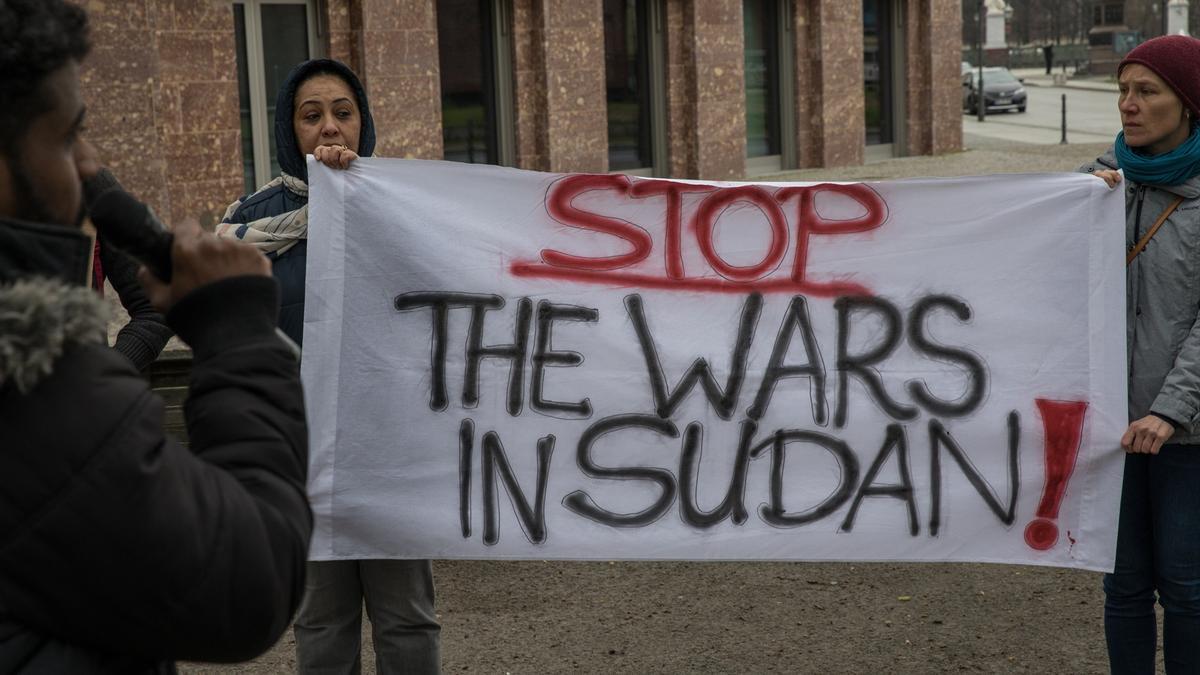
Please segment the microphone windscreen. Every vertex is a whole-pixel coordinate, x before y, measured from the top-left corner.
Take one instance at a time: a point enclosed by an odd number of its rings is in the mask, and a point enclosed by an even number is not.
[[[107,242],[144,264],[160,280],[169,283],[171,279],[171,251],[173,236],[154,216],[150,209],[127,192],[119,189],[110,189],[99,196],[91,206],[89,214],[97,230]]]

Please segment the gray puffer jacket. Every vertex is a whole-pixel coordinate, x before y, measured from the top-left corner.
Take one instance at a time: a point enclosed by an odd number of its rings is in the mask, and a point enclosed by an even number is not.
[[[1127,362],[1129,382],[1129,420],[1135,420],[1153,412],[1180,424],[1170,442],[1182,444],[1200,444],[1200,302],[1200,176],[1194,176],[1183,184],[1175,186],[1142,185],[1125,179],[1120,186],[1126,193],[1126,249],[1132,249],[1168,206],[1181,196],[1184,200],[1127,269]],[[1105,155],[1080,169],[1087,172],[1119,168],[1111,148]]]

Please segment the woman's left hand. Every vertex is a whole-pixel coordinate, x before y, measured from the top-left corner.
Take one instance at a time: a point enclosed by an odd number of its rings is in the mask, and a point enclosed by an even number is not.
[[[1110,189],[1114,188],[1121,182],[1122,178],[1121,174],[1115,170],[1098,170],[1092,173],[1095,177],[1103,179]]]
[[[313,150],[313,154],[316,159],[332,169],[347,169],[352,161],[358,158],[357,153],[343,145],[320,145]]]
[[[1121,444],[1127,453],[1157,454],[1164,442],[1168,440],[1175,431],[1174,426],[1156,415],[1148,415],[1130,424],[1121,440]]]

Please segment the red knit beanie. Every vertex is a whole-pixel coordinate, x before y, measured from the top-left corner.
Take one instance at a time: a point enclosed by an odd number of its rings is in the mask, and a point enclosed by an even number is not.
[[[1200,120],[1200,39],[1181,35],[1168,35],[1154,38],[1143,43],[1128,53],[1118,66],[1118,74],[1128,65],[1136,63],[1147,67],[1164,80],[1180,98],[1187,109],[1191,111],[1193,120]]]

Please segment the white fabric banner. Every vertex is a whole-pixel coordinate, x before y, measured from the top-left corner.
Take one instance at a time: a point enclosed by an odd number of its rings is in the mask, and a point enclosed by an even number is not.
[[[1123,196],[1089,175],[1052,174],[847,184],[711,183],[603,175],[561,175],[437,161],[362,159],[343,172],[309,162],[311,196],[303,367],[311,429],[310,493],[316,518],[312,558],[722,559],[984,561],[1110,569],[1113,563],[1123,458],[1118,442],[1126,425]]]

